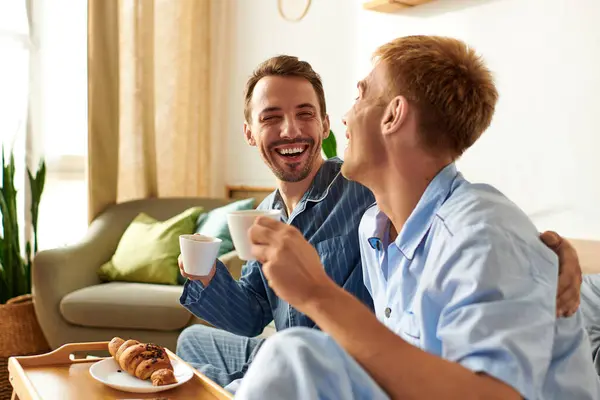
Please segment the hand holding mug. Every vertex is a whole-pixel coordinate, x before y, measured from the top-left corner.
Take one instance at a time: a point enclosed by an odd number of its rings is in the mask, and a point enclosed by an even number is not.
[[[202,281],[204,284],[204,280],[206,280],[210,281],[214,275],[216,271],[216,260],[213,265],[211,270],[208,275],[202,276],[198,275],[194,275],[186,273],[185,271],[182,254],[181,256],[181,253],[178,258],[178,264],[180,272],[181,275],[186,278],[190,280],[197,281]]]
[[[180,245],[181,253],[178,259],[178,263],[181,275],[189,279],[201,281],[205,285],[209,283],[216,271],[216,260],[221,243],[221,239],[195,234],[193,235],[180,235]]]
[[[227,215],[229,228],[233,243],[238,256],[242,260],[254,260],[251,249],[252,245],[249,238],[249,231],[257,218],[262,217],[266,217],[276,221],[281,219],[281,210],[257,210],[244,210],[231,212]]]
[[[333,280],[327,275],[316,250],[304,237],[300,231],[294,227],[268,218],[260,217],[251,228],[249,234],[252,245],[251,251],[253,255],[262,265],[262,270],[270,286],[278,296],[300,311],[308,314],[311,305],[317,304],[329,294],[336,290],[337,286]]]

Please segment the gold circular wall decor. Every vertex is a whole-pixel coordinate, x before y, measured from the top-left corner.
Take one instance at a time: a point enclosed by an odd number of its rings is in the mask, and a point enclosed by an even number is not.
[[[283,7],[283,0],[277,0],[278,11],[281,17],[286,20],[292,22],[297,22],[303,19],[307,14],[312,2],[312,0],[304,0],[307,2],[306,3],[303,10],[298,17],[290,17],[284,12]]]

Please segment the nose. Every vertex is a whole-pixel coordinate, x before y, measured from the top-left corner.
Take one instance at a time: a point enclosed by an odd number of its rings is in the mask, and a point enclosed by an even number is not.
[[[344,126],[347,126],[347,120],[345,115],[343,118],[342,116],[342,122]]]
[[[296,122],[294,118],[285,118],[283,126],[282,125],[281,137],[286,138],[293,139],[299,137],[301,134],[301,132],[297,122]]]

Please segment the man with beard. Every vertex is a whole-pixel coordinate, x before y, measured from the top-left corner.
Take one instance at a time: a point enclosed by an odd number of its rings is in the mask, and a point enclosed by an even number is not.
[[[580,311],[570,318],[557,318],[555,298],[559,265],[556,255],[541,243],[534,225],[518,207],[490,185],[469,183],[457,170],[455,162],[480,137],[492,120],[498,95],[491,74],[476,53],[458,40],[433,36],[409,36],[384,44],[375,52],[375,64],[369,75],[359,83],[359,96],[345,118],[349,142],[342,171],[345,177],[369,186],[378,202],[365,212],[360,224],[359,239],[364,281],[374,301],[376,315],[347,292],[339,288],[324,272],[319,255],[296,228],[267,218],[258,218],[250,230],[253,256],[261,262],[263,275],[277,295],[311,318],[323,331],[292,327],[266,340],[241,384],[236,400],[300,399],[600,399],[600,383],[591,363],[590,350]]]
[[[324,161],[321,156],[321,142],[329,133],[330,126],[321,79],[309,64],[290,56],[278,56],[265,61],[256,68],[246,85],[244,112],[245,116],[244,133],[248,144],[258,148],[261,156],[278,179],[278,189],[259,205],[258,209],[281,209],[284,223],[296,228],[318,253],[326,275],[337,285],[356,297],[369,309],[373,309],[372,300],[363,282],[358,237],[358,225],[363,213],[375,201],[372,193],[361,184],[349,181],[341,175],[342,161],[336,158]],[[188,278],[180,302],[193,313],[220,329],[199,325],[192,326],[183,331],[178,341],[177,354],[219,384],[225,386],[243,376],[264,340],[256,337],[273,320],[278,331],[290,327],[300,326],[312,328],[316,325],[304,314],[277,296],[269,286],[258,262],[250,261],[244,267],[240,281],[234,280],[222,263],[218,262],[207,277],[186,276],[180,263],[181,273]],[[565,314],[573,313],[579,301],[579,265],[574,252],[567,242],[555,248],[564,260],[564,272],[560,275],[564,285],[558,293],[558,299]],[[541,238],[550,245],[561,240],[556,234],[546,232]],[[236,385],[227,387],[233,391]]]
[[[264,200],[258,209],[281,209],[284,222],[300,230],[304,236],[318,251],[327,274],[339,285],[362,301],[371,310],[372,301],[363,283],[358,244],[357,226],[363,213],[374,201],[373,194],[363,186],[345,179],[340,174],[342,163],[339,159],[323,160],[321,154],[321,142],[329,134],[330,126],[321,79],[309,64],[290,56],[278,56],[265,61],[256,68],[246,85],[244,112],[245,117],[244,134],[249,145],[258,148],[261,157],[277,177],[278,189]],[[276,296],[269,287],[256,261],[250,261],[243,267],[241,280],[234,280],[223,264],[218,261],[208,277],[195,277],[186,275],[180,265],[182,274],[188,278],[180,302],[193,313],[221,330],[199,325],[192,326],[183,331],[178,340],[177,354],[220,385],[225,386],[243,376],[264,339],[256,338],[273,319],[277,330],[295,326],[314,327],[314,322]]]

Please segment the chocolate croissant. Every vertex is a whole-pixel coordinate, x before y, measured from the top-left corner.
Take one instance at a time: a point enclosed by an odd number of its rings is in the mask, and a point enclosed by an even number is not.
[[[141,343],[135,340],[124,340],[118,337],[114,337],[110,342],[108,346],[109,352],[123,370],[136,377],[143,380],[151,379],[153,386],[159,386],[172,384],[177,382],[173,372],[173,368],[165,349],[154,344],[147,344]]]

